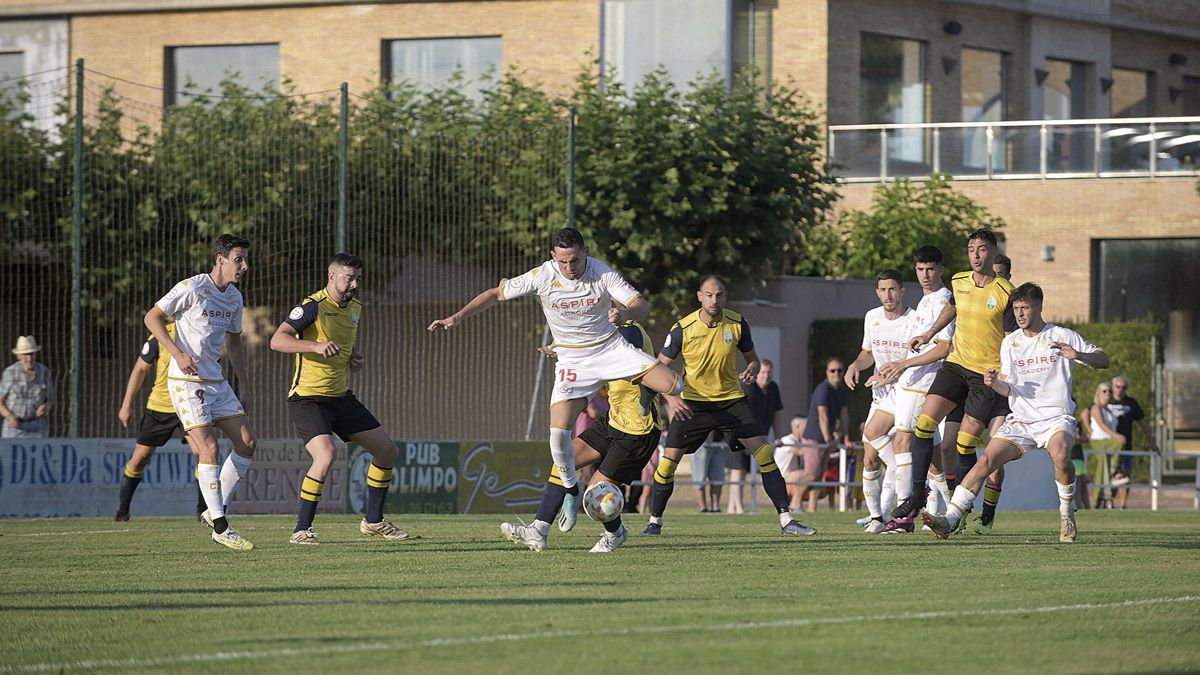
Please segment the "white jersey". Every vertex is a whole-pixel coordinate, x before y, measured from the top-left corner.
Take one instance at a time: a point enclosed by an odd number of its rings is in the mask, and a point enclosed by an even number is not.
[[[617,328],[609,321],[608,313],[614,299],[627,307],[640,293],[606,264],[592,257],[587,257],[584,274],[578,280],[569,280],[560,273],[555,261],[549,261],[515,278],[502,280],[499,285],[500,300],[504,301],[532,293],[538,295],[556,347],[574,348],[592,346],[607,340],[617,333]]]
[[[1000,349],[1001,368],[1000,375],[1010,386],[1009,405],[1012,412],[1011,418],[1023,422],[1034,422],[1073,414],[1075,405],[1071,397],[1073,362],[1063,357],[1051,344],[1057,342],[1068,344],[1081,354],[1099,351],[1097,346],[1089,342],[1075,331],[1048,323],[1037,335],[1029,336],[1019,329],[1005,336]]]
[[[180,379],[223,381],[224,377],[219,361],[221,350],[226,333],[242,333],[243,296],[234,284],[228,285],[223,293],[206,272],[184,280],[175,285],[156,305],[164,314],[174,317],[177,328],[176,343],[181,350],[195,358],[196,375],[184,375],[173,358],[170,364],[167,377]]]
[[[924,294],[916,309],[911,315],[909,339],[928,331],[951,300],[952,292],[949,287],[944,287],[931,293]],[[929,364],[910,368],[904,372],[898,383],[901,388],[924,393],[928,392],[943,362],[939,360]],[[936,343],[951,342],[954,336],[956,321],[951,321],[948,325],[936,334],[933,339],[919,350],[917,354],[923,354],[934,348]]]
[[[910,320],[914,311],[904,306],[904,312],[895,319],[888,319],[882,306],[876,307],[866,313],[864,319],[864,335],[861,349],[872,353],[877,369],[881,364],[902,360],[908,353],[907,343],[910,332]],[[879,401],[887,398],[895,387],[893,383],[873,388],[873,399]]]

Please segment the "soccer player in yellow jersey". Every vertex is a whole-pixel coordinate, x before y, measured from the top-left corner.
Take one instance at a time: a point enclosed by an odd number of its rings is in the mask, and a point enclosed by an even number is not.
[[[383,517],[383,505],[392,477],[394,463],[398,453],[395,443],[378,421],[348,388],[348,372],[361,370],[365,357],[354,348],[362,316],[362,304],[355,298],[362,278],[363,262],[356,256],[340,251],[328,263],[326,288],[308,296],[292,310],[273,335],[270,344],[271,350],[295,354],[295,368],[288,396],[289,409],[295,426],[312,458],[312,463],[301,485],[297,523],[290,540],[292,544],[313,545],[320,543],[312,527],[326,476],[335,457],[333,434],[348,442],[354,442],[372,454],[373,460],[367,472],[367,496],[365,513],[359,532],[392,540],[406,540],[410,535]]]
[[[956,475],[965,477],[975,463],[979,435],[996,410],[1007,403],[992,388],[984,383],[984,373],[999,367],[1000,347],[1004,336],[1016,327],[1008,301],[1013,288],[1010,282],[996,274],[992,264],[998,251],[996,237],[989,229],[974,231],[968,238],[968,258],[972,269],[955,275],[951,281],[952,299],[931,327],[910,340],[910,348],[915,350],[929,342],[938,332],[952,321],[957,323],[949,355],[933,381],[914,429],[911,470],[912,491],[892,512],[893,519],[910,521],[925,503],[926,475],[932,459],[934,435],[938,424],[956,406],[963,406],[965,415],[957,436],[958,464]],[[898,482],[908,476],[897,476]]]
[[[574,458],[577,469],[599,464],[589,484],[604,482],[626,485],[640,478],[642,470],[656,449],[660,435],[657,420],[657,394],[648,388],[625,380],[613,380],[607,384],[610,411],[574,440]],[[501,533],[510,540],[536,551],[545,550],[551,522],[562,506],[567,493],[556,467],[552,466],[549,479],[535,521],[530,525],[501,523]],[[603,524],[606,531],[590,551],[594,553],[612,553],[626,541],[628,534],[619,517]],[[644,328],[638,322],[626,322],[617,329],[631,345],[653,356],[653,346]],[[557,356],[552,348],[546,347],[541,350],[549,356]]]
[[[668,428],[666,446],[655,473],[651,501],[651,517],[643,535],[660,535],[666,505],[673,491],[675,471],[684,454],[694,453],[712,430],[728,431],[751,453],[759,463],[764,488],[778,512],[782,533],[792,535],[812,535],[816,530],[800,524],[791,517],[785,481],[774,460],[774,453],[740,386],[740,382],[754,383],[760,365],[753,343],[748,322],[739,314],[725,308],[726,288],[721,278],[710,274],[702,280],[697,295],[701,308],[674,323],[658,359],[669,366],[676,358],[683,358],[685,387],[682,395],[693,413],[689,418],[674,416]],[[739,352],[748,364],[740,375],[735,366]]]
[[[182,431],[182,427],[171,403],[167,377],[169,358],[164,349],[160,349],[157,339],[151,335],[144,344],[131,372],[124,398],[118,413],[118,418],[124,428],[128,428],[133,416],[133,405],[135,397],[142,387],[147,373],[153,368],[155,372],[154,384],[140,421],[135,449],[125,467],[120,492],[120,501],[114,520],[118,522],[129,521],[131,500],[144,475],[145,469],[156,449],[162,446],[178,431]],[[168,335],[174,340],[176,333],[174,322],[167,325]],[[201,492],[196,513],[202,513],[206,506]]]

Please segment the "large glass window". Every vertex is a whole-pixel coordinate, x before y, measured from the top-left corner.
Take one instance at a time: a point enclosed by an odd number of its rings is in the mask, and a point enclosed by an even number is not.
[[[182,104],[208,93],[220,94],[222,81],[231,78],[254,90],[278,86],[280,77],[279,60],[279,49],[277,44],[253,44],[174,47],[168,48],[165,94],[166,105]]]
[[[1200,295],[1194,292],[1195,262],[1200,256],[1200,238],[1179,238],[1175,239],[1097,240],[1094,245],[1094,262],[1096,271],[1093,293],[1093,318],[1098,321],[1115,322],[1144,319],[1156,320],[1165,323],[1165,362],[1168,368],[1200,368]]]
[[[0,98],[6,103],[16,104],[15,97],[20,88],[20,80],[24,75],[24,53],[19,52],[0,52]]]
[[[499,70],[502,65],[502,38],[493,36],[452,38],[392,40],[386,42],[384,52],[385,56],[384,75],[389,82],[407,82],[420,85],[439,86],[446,84],[457,71],[465,82],[461,91],[473,98],[479,98],[484,84],[484,76],[490,72]]]
[[[861,42],[860,77],[860,124],[910,124],[927,122],[925,62],[925,44],[917,41],[864,33]],[[887,152],[890,160],[911,165],[926,165],[925,132],[920,129],[889,132]],[[912,175],[901,166],[899,171],[888,171],[892,175]]]
[[[728,77],[731,63],[729,4],[726,0],[605,0],[603,7],[603,58],[605,68],[615,72],[615,77],[630,88],[659,66],[665,67],[675,85],[682,87],[699,75],[708,75],[714,71],[723,77]]]
[[[771,50],[772,20],[771,3],[753,0],[733,0],[733,9],[732,62],[735,74],[743,72],[751,66],[756,70],[756,83],[765,90],[769,88],[771,77]]]
[[[1001,52],[968,48],[963,48],[961,63],[961,122],[998,122],[1006,119],[1007,101],[1006,93],[1007,55]],[[985,128],[966,128],[963,133],[963,166],[973,169],[987,169],[987,140]],[[999,151],[993,161],[995,168],[1002,169],[1005,165],[1005,153]]]
[[[1043,119],[1050,120],[1080,119],[1086,117],[1086,64],[1062,60],[1046,59],[1046,69],[1048,73],[1043,83],[1044,107]],[[1090,134],[1084,128],[1064,127],[1049,127],[1047,155],[1047,172],[1078,172],[1091,169],[1092,145]]]
[[[1111,78],[1113,83],[1110,90],[1112,117],[1148,117],[1152,115],[1150,100],[1150,76],[1148,72],[1116,68],[1113,68]]]

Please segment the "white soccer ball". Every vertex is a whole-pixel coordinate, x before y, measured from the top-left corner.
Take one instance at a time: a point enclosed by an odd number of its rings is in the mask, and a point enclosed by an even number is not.
[[[624,501],[623,493],[619,487],[609,482],[599,482],[590,486],[586,491],[583,498],[584,510],[589,517],[598,522],[609,522],[617,518],[623,509]]]

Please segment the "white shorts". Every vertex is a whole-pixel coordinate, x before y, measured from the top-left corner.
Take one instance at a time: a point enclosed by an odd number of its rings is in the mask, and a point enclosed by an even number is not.
[[[895,419],[894,431],[901,431],[913,433],[927,397],[928,393],[896,386],[894,392],[895,399],[894,414]],[[944,433],[945,419],[939,425],[935,434],[934,442],[935,446],[941,443]]]
[[[572,399],[591,397],[611,380],[638,378],[660,362],[654,357],[632,345],[619,334],[615,334],[612,338],[599,345],[579,348],[556,348],[557,360],[550,406]]]
[[[870,419],[870,415],[877,409],[894,415],[896,410],[896,399],[899,389],[895,384],[872,388],[872,403],[871,410],[867,419]]]
[[[213,425],[217,421],[246,415],[240,402],[227,381],[199,381],[175,379],[168,379],[172,404],[185,431],[194,428]]]
[[[1062,415],[1045,420],[1029,422],[1016,420],[1013,415],[1009,415],[994,437],[1005,440],[1019,447],[1023,454],[1035,448],[1046,447],[1053,436],[1061,431],[1067,434],[1068,447],[1073,443],[1076,428],[1074,418],[1067,415]]]

